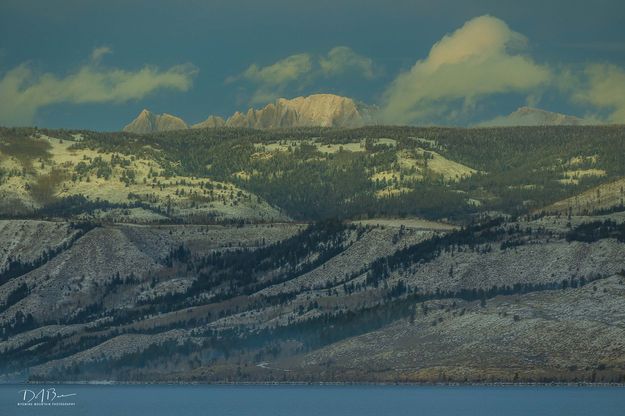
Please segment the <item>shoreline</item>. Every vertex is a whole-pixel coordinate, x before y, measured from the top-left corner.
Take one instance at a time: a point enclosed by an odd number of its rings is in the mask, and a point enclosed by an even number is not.
[[[528,382],[524,383],[504,382],[490,382],[486,383],[470,382],[465,383],[461,382],[446,383],[442,382],[431,383],[427,382],[310,382],[198,382],[166,381],[121,381],[95,380],[93,381],[46,381],[4,382],[0,382],[0,385],[10,386],[11,385],[88,385],[93,386],[156,385],[223,386],[360,386],[401,387],[405,386],[414,387],[594,387],[598,388],[605,387],[614,387],[625,388],[625,383],[610,383],[604,382],[600,383],[586,382]]]

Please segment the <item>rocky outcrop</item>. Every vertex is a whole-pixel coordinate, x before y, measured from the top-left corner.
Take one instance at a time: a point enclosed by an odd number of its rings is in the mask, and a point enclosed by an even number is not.
[[[245,112],[237,111],[227,119],[212,114],[203,121],[195,124],[190,128],[220,128],[225,127],[263,129],[305,127],[328,127],[351,128],[374,124],[378,122],[375,108],[357,102],[351,98],[330,94],[315,94],[308,96],[302,96],[291,99],[281,98],[258,109],[250,108]],[[583,125],[592,124],[590,120],[529,107],[522,107],[508,115],[499,117],[477,124],[475,127],[535,126],[558,125]],[[186,129],[190,127],[181,119],[169,114],[155,114],[145,109],[131,123],[124,127],[123,131],[142,134],[163,131]]]
[[[141,134],[165,131],[187,129],[188,125],[181,119],[175,116],[168,114],[155,114],[146,109],[144,109],[134,120],[123,128],[123,131]]]
[[[524,106],[506,116],[500,116],[488,121],[479,124],[480,127],[496,127],[519,126],[535,126],[558,125],[578,125],[591,124],[586,120],[573,116],[543,110]]]
[[[199,123],[192,125],[192,128],[217,128],[224,127],[226,123],[224,119],[223,118],[218,116],[210,115],[207,119]]]
[[[226,120],[219,116],[211,115],[205,120],[190,127],[194,128],[217,128],[224,127],[261,129],[307,127],[339,127],[346,128],[357,127],[375,123],[374,112],[372,108],[357,102],[350,98],[331,94],[315,94],[305,97],[299,97],[292,99],[279,98],[274,103],[270,103],[259,109],[250,108],[245,112],[237,111]],[[145,110],[123,130],[138,133],[146,133],[187,128],[186,124],[181,119],[165,114],[159,116]]]
[[[293,109],[298,116],[297,124],[301,126],[315,125],[326,127],[357,127],[366,124],[370,121],[369,109],[349,98],[328,94],[318,94],[307,97],[298,97],[291,100],[279,99],[277,105]]]
[[[237,112],[227,120],[226,125],[230,127],[242,127],[262,129],[273,128],[308,127],[312,126],[327,127],[359,127],[372,122],[371,110],[364,105],[356,103],[353,99],[330,94],[317,94],[304,97],[299,97],[292,99],[279,98],[275,103],[270,103],[260,109],[251,108],[245,113]]]

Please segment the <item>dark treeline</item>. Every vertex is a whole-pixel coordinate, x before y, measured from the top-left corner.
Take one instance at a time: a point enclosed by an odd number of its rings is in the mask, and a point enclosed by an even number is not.
[[[494,209],[516,214],[539,208],[602,182],[625,175],[625,128],[621,126],[604,126],[484,128],[480,129],[370,126],[357,129],[312,128],[267,130],[235,129],[193,129],[142,135],[126,133],[106,133],[82,132],[84,139],[73,146],[95,148],[115,153],[149,157],[159,161],[167,175],[178,174],[234,182],[237,186],[257,194],[297,219],[352,218],[385,215],[417,215],[432,218],[463,218],[479,210]],[[413,178],[414,171],[399,165],[398,153],[405,152],[419,158],[418,149],[433,152],[478,170],[476,175],[451,181],[426,171],[419,180]],[[574,169],[600,169],[606,171],[606,177],[580,176],[577,186],[560,182],[566,171],[572,169],[569,161],[580,156],[586,157],[575,163]],[[338,145],[365,140],[365,146],[358,152],[343,151],[323,153],[309,143],[317,143]],[[256,157],[261,144],[283,143],[287,151],[273,153],[270,158]],[[372,174],[390,169],[401,170],[400,178],[372,180]],[[391,138],[397,141],[396,146],[378,145],[371,138]],[[468,202],[470,198],[479,199],[484,204],[479,208]],[[248,177],[238,177],[236,172],[254,172]],[[427,153],[422,156],[423,166],[427,166]],[[387,195],[384,190],[390,187],[396,191]],[[298,145],[290,145],[294,139],[300,141]]]
[[[44,251],[39,258],[29,261],[25,261],[18,257],[16,258],[9,258],[7,261],[7,265],[4,270],[0,274],[0,286],[6,283],[10,280],[25,274],[41,266],[72,246],[74,242],[96,226],[97,224],[89,222],[70,222],[70,228],[78,231],[71,240],[64,243],[58,247]]]
[[[22,348],[0,351],[4,359],[0,363],[0,369],[8,372],[20,369],[23,366],[33,366],[50,360],[61,359],[67,357],[95,346],[106,340],[110,336],[114,336],[117,330],[113,330],[110,335],[97,334],[90,334],[86,336],[81,336],[68,343],[60,333],[51,336],[35,337],[32,340],[25,342]]]
[[[496,296],[503,296],[553,290],[563,290],[582,287],[590,282],[603,278],[600,276],[577,279],[573,278],[559,282],[542,283],[534,284],[530,283],[491,287],[487,289],[477,288],[454,291],[438,291],[431,293],[413,292],[401,297],[396,297],[370,307],[354,310],[343,310],[328,312],[283,326],[273,327],[255,331],[242,330],[238,328],[223,330],[207,330],[202,334],[211,338],[204,344],[226,353],[238,349],[258,349],[269,343],[295,339],[303,343],[306,350],[312,350],[348,338],[376,330],[400,319],[412,320],[419,307],[422,313],[427,314],[428,308],[424,302],[435,300],[456,299],[470,302],[479,301],[482,306],[486,306],[486,301]]]
[[[450,250],[455,246],[466,246],[470,248],[495,242],[508,232],[501,226],[505,221],[501,218],[495,218],[482,223],[470,225],[460,230],[437,236],[397,251],[391,255],[377,260],[370,264],[370,270],[367,275],[367,283],[376,286],[381,281],[386,279],[392,271],[402,268],[406,268],[416,263],[430,261],[437,257],[443,250]],[[518,228],[519,233],[523,232]]]
[[[5,340],[9,337],[13,335],[33,329],[38,327],[31,313],[25,314],[19,310],[14,313],[13,318],[3,324],[0,328],[0,335],[1,339]]]
[[[270,245],[256,249],[238,248],[215,253],[199,258],[192,256],[188,249],[182,245],[172,250],[163,262],[170,267],[178,267],[199,277],[184,293],[168,295],[158,301],[161,306],[166,299],[167,309],[189,306],[195,296],[207,292],[211,292],[211,302],[221,301],[237,296],[250,294],[269,286],[292,279],[317,267],[344,250],[347,244],[347,231],[357,231],[359,236],[365,230],[334,220],[330,220],[312,224],[294,236]],[[313,254],[313,260],[308,259]]]
[[[241,248],[234,248],[200,257],[194,256],[188,248],[182,245],[172,248],[162,261],[164,265],[178,272],[197,276],[192,285],[184,291],[176,293],[168,293],[140,301],[137,308],[108,311],[112,321],[106,325],[119,325],[132,322],[141,317],[152,314],[164,313],[192,306],[196,306],[209,303],[213,304],[256,292],[266,287],[289,280],[314,269],[342,252],[348,245],[348,232],[356,232],[356,239],[364,232],[364,228],[334,220],[311,224],[299,233],[287,239],[257,249]],[[77,323],[90,321],[105,316],[102,301],[84,307],[77,316],[69,316],[64,323]],[[133,275],[122,277],[117,275],[100,284],[102,300],[110,293],[115,293],[126,285],[131,285],[139,282]],[[262,297],[250,306],[260,307],[264,305],[284,304],[293,298],[293,294],[282,294],[271,297]],[[208,300],[199,298],[197,295],[211,293]],[[155,279],[151,284],[156,285],[159,281]]]
[[[400,319],[414,320],[414,315],[419,312],[427,316],[429,308],[425,302],[433,300],[456,299],[470,302],[479,301],[482,306],[486,306],[486,300],[498,296],[506,296],[540,291],[561,290],[581,287],[602,277],[596,276],[588,279],[571,279],[560,282],[533,284],[529,283],[483,289],[465,289],[458,291],[439,291],[432,293],[411,293],[405,296],[391,299],[376,306],[355,310],[328,312],[284,326],[272,327],[254,331],[233,328],[218,330],[206,330],[197,334],[206,337],[201,343],[186,342],[181,344],[174,340],[169,340],[151,345],[146,349],[125,355],[121,358],[112,360],[104,358],[82,365],[74,365],[70,368],[62,368],[58,370],[58,376],[65,377],[83,373],[110,374],[111,368],[134,368],[138,365],[142,367],[174,354],[185,356],[203,350],[211,350],[213,356],[229,357],[241,352],[256,352],[255,361],[261,361],[269,354],[274,357],[281,353],[281,343],[294,340],[301,342],[303,346],[297,352],[310,351],[351,337],[374,331]],[[455,313],[464,314],[465,310],[453,302],[450,307]],[[511,324],[519,318],[511,316]]]
[[[487,300],[496,296],[506,296],[540,291],[557,290],[564,290],[581,287],[602,277],[596,276],[588,279],[571,279],[558,282],[535,284],[516,284],[512,286],[494,286],[488,289],[466,289],[458,291],[439,291],[432,293],[413,293],[397,298],[390,299],[374,306],[357,310],[327,312],[288,325],[249,331],[238,327],[218,330],[208,329],[196,334],[206,338],[199,343],[188,340],[184,344],[172,339],[153,344],[142,350],[125,354],[121,358],[110,359],[103,356],[87,363],[71,364],[55,369],[53,379],[69,379],[81,374],[113,375],[112,368],[122,371],[126,369],[141,368],[157,363],[165,357],[179,356],[186,357],[201,351],[211,351],[211,356],[228,358],[242,352],[255,353],[254,361],[259,362],[269,356],[276,358],[281,352],[283,343],[298,340],[302,345],[296,352],[307,352],[352,337],[377,330],[397,320],[404,319],[412,322],[417,313],[428,314],[430,309],[426,302],[434,300],[456,299],[471,302],[479,301],[483,308]],[[54,347],[61,339],[50,339],[40,344],[45,351],[54,351],[52,356],[58,358],[71,355],[72,351],[79,350],[75,345],[70,350],[62,352]],[[80,343],[82,348],[102,342],[107,336],[95,335],[81,338]],[[453,313],[463,315],[466,310],[453,302],[448,307]],[[31,359],[34,357],[24,357],[22,352],[13,352],[11,356],[16,360]],[[160,328],[158,332],[179,327],[179,324]],[[107,337],[118,335],[120,331],[114,330]],[[511,316],[511,325],[519,319]],[[440,321],[434,320],[431,325],[435,325]]]
[[[98,200],[90,200],[79,194],[61,198],[50,203],[35,211],[33,217],[42,218],[68,218],[81,213],[93,214],[95,210],[105,210],[117,208],[124,209],[139,208],[143,208],[148,210],[155,211],[155,208],[144,203],[138,202],[127,204],[112,203],[108,201]]]
[[[264,333],[259,334],[261,339],[294,338],[299,340],[312,349],[381,328],[390,323],[399,319],[409,318],[414,315],[417,306],[431,300],[454,299],[460,299],[471,302],[479,300],[483,306],[486,300],[498,296],[506,296],[540,291],[555,290],[581,287],[590,282],[602,278],[597,276],[589,279],[582,278],[578,279],[573,278],[559,282],[542,283],[534,284],[530,283],[501,286],[496,286],[486,289],[479,288],[463,289],[456,291],[437,291],[433,293],[423,293],[415,292],[365,309],[333,312],[329,312],[293,325],[268,330]]]
[[[612,220],[606,220],[602,221],[596,221],[582,224],[569,231],[566,236],[567,241],[578,241],[590,243],[595,242],[601,239],[614,238],[621,242],[625,242],[625,223],[618,223]]]
[[[0,305],[0,313],[3,312],[11,306],[15,304],[29,295],[30,291],[26,283],[22,283],[17,286],[14,290],[9,293],[4,303]]]
[[[254,293],[266,287],[291,280],[318,267],[329,259],[338,255],[349,246],[348,231],[354,232],[357,240],[366,229],[337,221],[325,221],[312,224],[296,235],[285,240],[260,248],[234,248],[200,257],[195,256],[185,245],[175,246],[161,262],[176,273],[198,276],[187,289],[176,293],[167,293],[140,301],[141,306],[132,310],[115,311],[112,317],[116,324],[129,323],[140,317],[151,314],[164,313],[192,306],[215,303]],[[392,271],[411,267],[416,264],[432,260],[442,252],[465,249],[492,250],[491,245],[503,240],[501,249],[508,249],[503,244],[516,237],[514,246],[523,244],[521,236],[539,236],[543,231],[504,226],[504,219],[498,218],[478,224],[474,224],[457,231],[437,236],[397,251],[393,255],[378,259],[350,276],[345,276],[343,287],[347,293],[363,290],[367,287],[377,287],[387,279]],[[77,317],[71,317],[71,323],[84,322],[103,316],[102,302],[85,307]],[[133,281],[132,276],[122,279],[118,277],[106,281],[104,295]],[[415,289],[402,286],[389,287],[387,297],[395,298]],[[266,302],[283,305],[292,300],[293,293],[283,293]],[[368,276],[366,280],[356,286],[348,281],[364,273]],[[329,290],[340,282],[330,282],[324,287],[317,288]],[[156,285],[159,280],[154,280],[152,284]]]

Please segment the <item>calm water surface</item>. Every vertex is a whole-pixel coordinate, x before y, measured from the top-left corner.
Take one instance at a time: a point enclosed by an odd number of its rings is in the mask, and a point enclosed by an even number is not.
[[[77,415],[112,416],[123,415],[168,416],[204,415],[227,416],[313,416],[370,416],[425,415],[445,416],[458,415],[502,416],[530,415],[535,416],[576,416],[580,415],[607,416],[625,415],[625,388],[615,387],[471,387],[369,386],[251,386],[165,385],[0,385],[0,415]],[[37,397],[24,405],[24,389],[33,390],[26,393],[26,401],[39,392]]]

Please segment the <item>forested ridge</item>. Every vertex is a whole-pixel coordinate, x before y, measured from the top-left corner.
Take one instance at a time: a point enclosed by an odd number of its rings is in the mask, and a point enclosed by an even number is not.
[[[0,374],[30,380],[254,381],[596,381],[622,382],[625,378],[621,346],[625,258],[623,211],[625,164],[625,128],[618,126],[467,129],[373,126],[356,129],[313,128],[280,130],[221,129],[187,130],[145,135],[35,129],[0,129],[0,229],[9,239],[0,240]]]
[[[34,151],[32,159],[45,157],[45,148],[35,143],[25,150],[15,144],[16,138],[49,135],[72,140],[74,149],[91,149],[122,157],[110,162],[114,166],[128,157],[145,157],[158,161],[162,169],[158,176],[164,179],[177,175],[194,178],[206,178],[232,184],[259,196],[298,220],[318,220],[326,218],[357,218],[416,215],[431,218],[463,219],[482,210],[495,210],[513,214],[527,213],[600,184],[625,176],[625,128],[621,126],[580,126],[492,128],[430,128],[374,126],[354,129],[308,128],[279,130],[223,129],[193,129],[144,135],[125,133],[70,132],[27,129],[2,129],[3,152],[18,156]],[[134,182],[134,172],[128,167],[120,180]],[[135,195],[135,203],[145,202],[141,195]],[[96,168],[86,165],[87,172]]]

